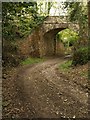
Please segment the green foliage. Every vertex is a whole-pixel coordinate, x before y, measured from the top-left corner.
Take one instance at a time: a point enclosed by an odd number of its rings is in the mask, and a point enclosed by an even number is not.
[[[50,10],[52,6],[53,2],[48,2],[48,15],[49,15]]]
[[[88,71],[84,71],[80,73],[81,76],[87,78],[88,78]]]
[[[77,23],[79,26],[79,32],[78,30],[79,36],[81,41],[86,38],[88,37],[88,31],[87,33],[88,29],[88,21],[87,8],[87,4],[84,2],[66,2],[65,4],[65,8],[67,8],[69,15],[69,21]]]
[[[65,8],[67,8],[69,15],[69,20],[73,22],[74,21],[79,22],[77,21],[83,20],[81,21],[84,25],[85,22],[87,22],[87,4],[83,2],[65,2]]]
[[[8,66],[7,67],[11,66],[15,66],[19,65],[20,61],[22,60],[21,56],[18,51],[18,46],[15,42],[11,42],[11,43],[8,41],[3,41],[3,45],[4,43],[3,47],[2,52],[3,50],[2,60],[3,58],[3,67],[4,67]]]
[[[3,101],[2,104],[3,107],[7,107],[10,103],[9,101]]]
[[[75,45],[74,44],[79,38],[78,34],[75,32],[69,29],[66,29],[62,31],[57,34],[57,40],[61,41],[61,43],[62,41],[65,46],[68,46],[69,43],[69,46]]]
[[[21,62],[21,65],[25,65],[37,63],[45,61],[43,60],[45,59],[37,58],[30,58],[32,57],[28,58]]]
[[[88,61],[89,59],[90,61],[90,55],[88,53],[88,47],[82,47],[78,49],[74,52],[73,56],[73,60],[72,64],[75,65],[79,64],[82,65],[87,63]]]
[[[65,70],[69,69],[72,65],[72,60],[69,60],[59,66],[60,69]]]
[[[45,2],[41,0],[40,0],[37,2],[39,13],[40,16],[49,16],[50,10],[53,5],[53,2],[49,1],[51,2],[47,1]]]
[[[3,43],[3,66],[15,66],[19,65],[19,63],[25,58],[20,54],[19,49],[17,44],[16,44],[18,40],[22,40],[22,39],[30,34],[35,27],[43,21],[44,17],[45,16],[38,16],[38,10],[37,3],[35,2],[26,2],[28,3],[24,2],[3,2],[2,5],[2,19],[3,25],[2,23]]]
[[[3,18],[2,16],[3,26],[3,38],[10,40],[14,40],[14,39],[26,37],[32,30],[32,29],[36,27],[39,22],[43,20],[42,17],[39,17],[38,14],[37,10],[38,12],[37,3],[35,2],[31,2],[27,3],[23,2],[24,3],[20,2],[15,2],[17,3],[11,2],[4,2],[6,3],[2,3],[2,14]]]

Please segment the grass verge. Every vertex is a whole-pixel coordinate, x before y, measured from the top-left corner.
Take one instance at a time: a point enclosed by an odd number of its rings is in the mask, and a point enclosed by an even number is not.
[[[25,65],[37,63],[42,62],[46,59],[42,58],[30,58],[32,57],[28,58],[21,62],[21,65]]]
[[[61,64],[60,63],[59,69],[62,70],[66,71],[66,70],[70,69],[70,68],[72,65],[72,60],[67,61],[65,63]]]
[[[80,73],[81,78],[82,77],[84,77],[88,78],[88,71],[84,71]]]

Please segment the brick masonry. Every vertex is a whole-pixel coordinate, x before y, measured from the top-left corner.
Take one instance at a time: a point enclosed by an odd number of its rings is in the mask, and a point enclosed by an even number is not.
[[[62,55],[63,51],[63,45],[60,45],[60,43],[56,42],[56,34],[60,31],[64,29],[68,28],[68,23],[63,20],[63,22],[61,18],[56,16],[51,16],[53,17],[46,17],[46,18],[42,24],[41,24],[35,29],[33,31],[25,40],[19,42],[19,45],[18,43],[20,50],[21,54],[26,57],[31,56],[36,57],[40,57],[53,55],[57,54],[55,55]]]

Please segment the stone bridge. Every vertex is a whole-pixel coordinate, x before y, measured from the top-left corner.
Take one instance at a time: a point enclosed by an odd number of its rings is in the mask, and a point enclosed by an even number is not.
[[[47,55],[45,56],[52,55],[57,55],[58,53],[57,49],[59,48],[59,50],[61,46],[56,47],[58,46],[56,45],[60,43],[57,43],[56,38],[56,34],[60,31],[65,29],[68,28],[68,23],[64,21],[63,22],[61,18],[60,20],[60,17],[53,16],[51,17],[47,17],[43,23],[39,30],[41,30],[39,31],[43,33],[41,34],[40,32],[41,39],[42,43],[41,41],[42,44],[39,44],[40,48],[40,55],[42,56]],[[60,54],[61,56],[61,51]]]
[[[28,45],[24,45],[24,49],[25,47],[26,46],[26,48],[24,52],[26,51],[28,55],[28,53],[33,56],[40,57],[54,55],[61,55],[63,50],[63,47],[61,43],[59,44],[57,40],[56,39],[56,34],[60,31],[65,29],[69,27],[69,25],[66,21],[66,19],[56,16],[52,16],[50,17],[46,17],[43,23],[39,25],[36,29],[34,29],[30,36],[29,36],[25,42],[28,43],[26,44]]]

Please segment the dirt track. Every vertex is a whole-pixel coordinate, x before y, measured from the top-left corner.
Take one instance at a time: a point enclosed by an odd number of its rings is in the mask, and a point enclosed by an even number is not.
[[[28,67],[20,71],[20,72],[17,77],[17,81],[16,83],[19,99],[20,97],[20,101],[22,101],[23,105],[26,109],[27,116],[25,117],[32,118],[30,117],[38,118],[36,117],[43,118],[62,118],[60,117],[67,118],[79,118],[86,117],[87,115],[87,104],[88,96],[86,92],[82,88],[82,86],[76,84],[73,80],[70,80],[66,77],[68,76],[64,76],[61,74],[57,74],[56,70],[58,65],[59,64],[65,61],[58,59],[51,59],[53,60],[48,60],[42,63],[37,64],[31,67],[28,66]]]

